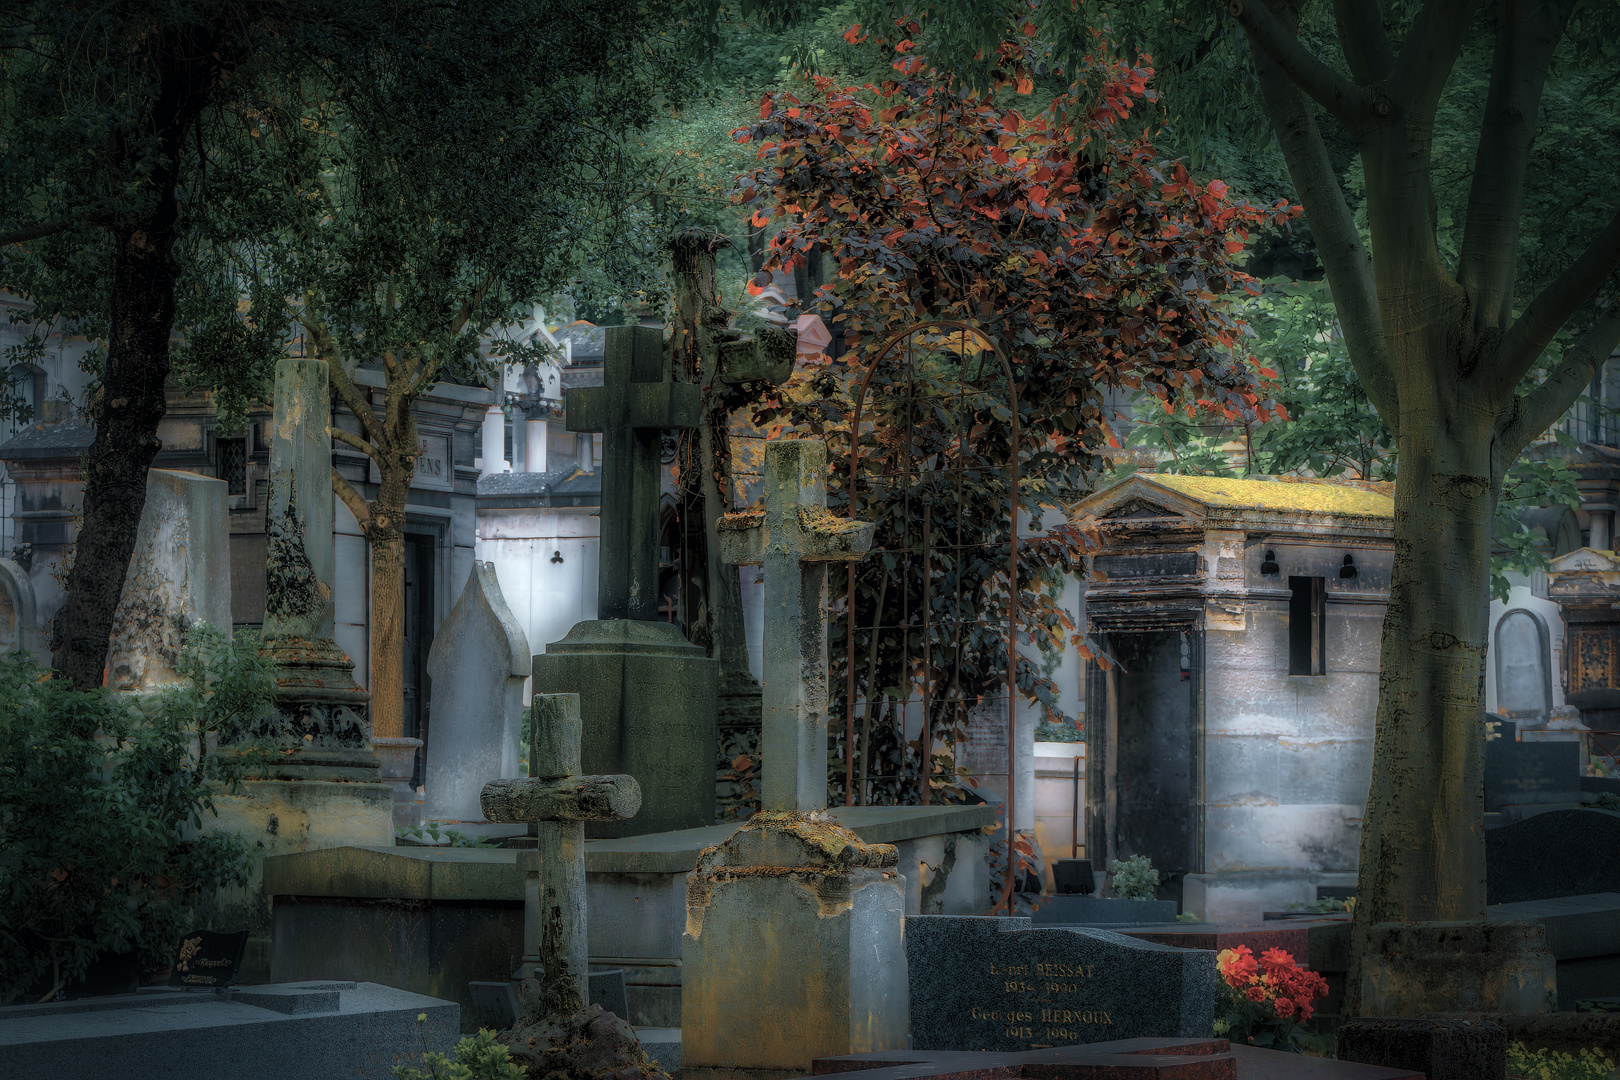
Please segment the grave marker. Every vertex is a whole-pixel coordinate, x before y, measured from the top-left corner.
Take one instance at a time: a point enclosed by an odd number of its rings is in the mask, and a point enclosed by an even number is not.
[[[237,979],[249,931],[218,932],[200,929],[184,935],[177,948],[169,985],[173,987],[198,988],[221,988],[230,986]]]
[[[825,807],[828,757],[826,608],[828,562],[857,560],[870,548],[875,525],[834,516],[826,509],[826,445],[820,441],[796,439],[772,443],[766,447],[764,510],[725,515],[720,522],[722,553],[728,564],[765,566],[762,764],[762,810],[810,812]]]
[[[577,694],[535,695],[532,700],[530,778],[497,780],[484,786],[481,798],[483,814],[491,822],[532,823],[537,848],[519,853],[519,867],[526,872],[524,968],[537,964],[544,970],[542,994],[544,1009],[554,1019],[568,1018],[584,1007],[588,999],[588,963],[584,847],[584,821],[627,819],[638,811],[642,795],[635,779],[629,775],[581,776],[581,719]]]
[[[906,919],[905,933],[913,1047],[931,1050],[1017,1051],[1134,1038],[1210,1038],[1217,976],[1214,952],[1164,946],[1094,928],[1032,929],[1028,918],[976,916],[916,916]]]

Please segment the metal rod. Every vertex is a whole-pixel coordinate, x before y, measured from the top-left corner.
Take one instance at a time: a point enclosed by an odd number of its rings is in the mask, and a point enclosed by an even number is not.
[[[1073,760],[1073,787],[1071,859],[1078,859],[1078,839],[1080,828],[1080,799],[1081,759],[1077,754]]]

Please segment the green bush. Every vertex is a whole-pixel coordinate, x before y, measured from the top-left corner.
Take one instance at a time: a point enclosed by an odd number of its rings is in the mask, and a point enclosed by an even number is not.
[[[250,863],[245,845],[233,835],[199,835],[213,809],[212,794],[232,787],[260,752],[250,744],[221,754],[208,751],[221,731],[235,733],[269,701],[275,678],[251,634],[227,644],[221,633],[199,623],[175,666],[185,681],[158,695],[120,695],[106,690],[76,691],[21,652],[0,658],[0,1005],[28,994],[45,1001],[79,978],[101,954],[137,954],[145,970],[162,970],[200,902],[224,885],[245,883]]]
[[[1110,862],[1109,881],[1117,898],[1132,900],[1152,900],[1159,882],[1159,874],[1146,856],[1136,855],[1122,861]]]
[[[397,1080],[524,1080],[525,1074],[519,1063],[511,1061],[508,1047],[495,1041],[495,1032],[482,1028],[475,1036],[462,1038],[455,1047],[455,1061],[450,1061],[444,1054],[426,1051],[422,1057],[425,1070],[396,1065],[392,1071]],[[425,1023],[425,1013],[418,1017],[419,1025]]]
[[[1545,1049],[1530,1053],[1522,1042],[1515,1042],[1509,1045],[1507,1073],[1511,1080],[1610,1080],[1615,1068],[1615,1063],[1605,1058],[1597,1050],[1583,1049],[1577,1056]]]

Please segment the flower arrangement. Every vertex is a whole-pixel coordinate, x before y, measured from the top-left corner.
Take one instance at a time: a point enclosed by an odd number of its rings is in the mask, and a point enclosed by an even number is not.
[[[1216,960],[1222,981],[1217,1006],[1220,1013],[1215,1020],[1215,1033],[1250,1045],[1300,1052],[1303,1039],[1302,1024],[1312,1018],[1315,1001],[1328,993],[1326,981],[1318,974],[1299,966],[1289,952],[1275,948],[1264,951],[1257,960],[1247,945],[1221,951]]]

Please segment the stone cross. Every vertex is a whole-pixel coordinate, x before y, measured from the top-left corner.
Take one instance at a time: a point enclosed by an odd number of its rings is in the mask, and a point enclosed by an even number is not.
[[[604,386],[568,390],[565,398],[568,431],[603,433],[598,604],[598,619],[657,620],[659,560],[658,559],[661,434],[664,430],[698,427],[701,415],[700,390],[696,384],[670,382],[665,362],[662,333],[658,327],[607,327]]]
[[[560,1019],[583,1009],[588,999],[588,960],[583,822],[590,820],[631,819],[640,808],[641,794],[637,781],[629,775],[577,775],[581,766],[581,724],[578,694],[533,695],[529,779],[499,779],[484,786],[481,797],[482,814],[493,823],[530,823],[537,840],[532,865],[520,855],[520,866],[527,871],[524,966],[537,964],[544,969],[542,999],[549,1014]]]
[[[719,524],[723,555],[728,564],[765,566],[762,761],[762,811],[814,811],[826,806],[827,740],[827,649],[825,625],[828,562],[858,560],[870,547],[875,525],[834,516],[826,509],[826,446],[818,440],[797,439],[768,443],[765,464],[765,509],[726,515]]]

